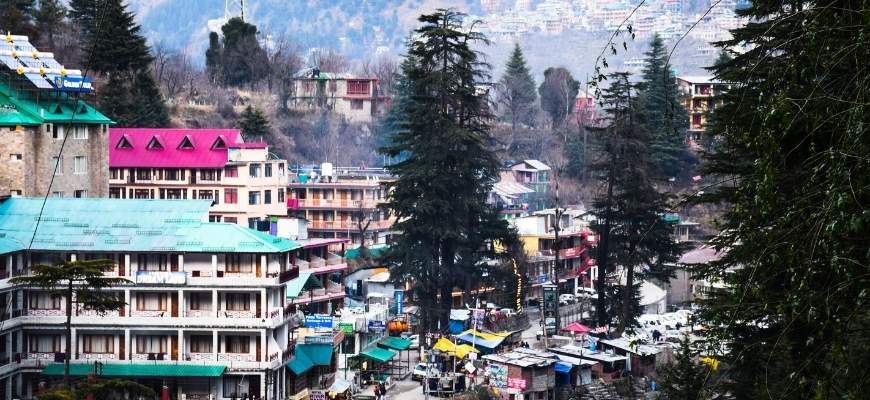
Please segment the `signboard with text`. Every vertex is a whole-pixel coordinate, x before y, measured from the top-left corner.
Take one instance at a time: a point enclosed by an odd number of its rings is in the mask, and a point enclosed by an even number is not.
[[[317,329],[318,328],[329,329],[333,329],[333,317],[329,315],[321,314],[313,314],[311,315],[305,315],[305,320],[304,327]]]
[[[90,78],[79,76],[58,76],[54,78],[53,83],[56,88],[62,91],[68,92],[89,93],[93,90],[93,86],[92,79]]]
[[[385,321],[381,321],[372,320],[368,321],[368,330],[374,332],[382,332],[386,330],[386,326],[384,322]]]
[[[396,290],[394,293],[394,298],[396,305],[396,314],[403,314],[403,312],[404,292],[400,290]]]

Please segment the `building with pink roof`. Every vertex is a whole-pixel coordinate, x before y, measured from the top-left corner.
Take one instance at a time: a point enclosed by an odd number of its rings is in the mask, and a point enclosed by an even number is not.
[[[116,198],[158,199],[207,199],[213,202],[209,215],[211,221],[236,223],[256,229],[260,220],[264,224],[268,215],[286,215],[287,162],[270,155],[267,144],[261,142],[245,143],[238,129],[215,129],[111,128],[109,132],[109,197]]]

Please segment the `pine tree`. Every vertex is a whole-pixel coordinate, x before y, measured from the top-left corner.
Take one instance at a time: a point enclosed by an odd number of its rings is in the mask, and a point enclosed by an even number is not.
[[[649,49],[645,54],[646,58],[643,70],[642,81],[639,85],[640,115],[650,134],[650,152],[654,169],[657,175],[666,178],[690,175],[689,166],[694,163],[686,142],[686,131],[688,127],[688,114],[681,102],[681,97],[674,73],[668,61],[668,52],[661,37],[656,34],[651,40]]]
[[[118,73],[129,73],[148,68],[153,58],[145,38],[140,32],[141,28],[135,21],[135,17],[120,0],[82,0],[71,2],[70,16],[82,27],[84,34],[82,42],[82,51],[85,57],[84,62],[88,70],[103,74]]]
[[[209,45],[206,51],[206,70],[213,83],[219,81],[222,72],[221,68],[222,66],[222,56],[223,48],[219,36],[216,32],[211,32],[209,35]]]
[[[67,12],[66,7],[58,0],[40,0],[38,9],[35,14],[36,29],[43,33],[42,38],[43,42],[49,50],[54,51],[55,47],[55,38],[63,29],[63,27],[66,23],[65,19]]]
[[[169,113],[154,79],[149,71],[143,70],[139,70],[134,78],[134,88],[133,86],[134,100],[132,110],[133,123],[132,126],[151,127],[169,127]]]
[[[736,13],[752,22],[732,31],[733,38],[720,44],[725,48],[747,48],[713,70],[724,89],[706,132],[720,138],[703,171],[712,180],[725,182],[714,192],[708,189],[708,200],[729,206],[713,245],[728,252],[721,260],[696,268],[699,277],[725,283],[727,289],[710,293],[701,314],[712,350],[728,347],[723,363],[733,384],[728,386],[737,398],[772,398],[855,399],[867,397],[867,356],[870,352],[870,313],[868,309],[870,221],[867,209],[870,197],[870,94],[866,89],[870,43],[866,34],[868,5],[862,2],[804,1],[753,1]]]
[[[605,276],[619,267],[625,270],[626,288],[634,288],[647,279],[668,280],[673,273],[673,265],[678,259],[683,249],[673,238],[673,226],[662,219],[667,210],[667,197],[656,190],[649,172],[650,162],[647,151],[649,138],[645,128],[636,121],[637,108],[636,87],[630,82],[628,73],[615,73],[610,76],[611,85],[603,91],[602,98],[609,123],[598,132],[601,158],[591,166],[605,183],[606,190],[595,198],[592,213],[599,221],[592,226],[601,239],[598,250],[599,280],[599,325],[608,324],[612,315],[607,315]],[[619,314],[620,330],[632,328],[641,311],[637,305],[637,290],[619,290],[621,297]]]
[[[672,363],[665,366],[662,371],[662,379],[659,385],[659,391],[658,400],[702,400],[710,398],[710,390],[707,382],[711,381],[709,368],[696,362],[697,352],[693,347],[688,337],[684,336],[681,340],[679,348],[675,352],[676,358]]]
[[[481,261],[486,257],[495,257],[493,242],[513,244],[517,240],[503,219],[486,202],[487,195],[498,174],[500,164],[490,148],[495,143],[489,131],[490,117],[485,100],[477,90],[477,83],[486,81],[488,76],[473,46],[486,40],[481,34],[465,29],[462,24],[463,14],[450,10],[440,10],[418,18],[422,24],[408,48],[402,71],[408,87],[409,101],[401,106],[405,127],[389,138],[389,144],[381,150],[391,158],[404,154],[406,159],[387,167],[398,178],[390,187],[386,209],[398,219],[394,227],[400,232],[386,257],[396,282],[411,282],[416,302],[420,306],[424,329],[447,328],[454,286],[466,289],[492,278],[491,267]]]
[[[561,67],[557,68],[546,68],[544,75],[544,80],[538,88],[541,102],[541,108],[550,115],[551,123],[551,127],[555,129],[560,126],[573,111],[575,100],[579,91],[579,82],[576,81],[567,69]]]
[[[232,18],[221,28],[223,33],[222,54],[221,52],[222,73],[225,83],[231,85],[240,85],[260,81],[268,72],[268,58],[265,52],[261,47],[257,38],[257,27],[244,21],[240,18]]]
[[[536,86],[520,47],[517,43],[506,65],[504,74],[499,82],[498,91],[498,100],[511,124],[511,136],[507,145],[509,149],[513,144],[517,129],[520,124],[531,125],[535,120],[534,104],[537,98]]]
[[[39,31],[36,30],[34,24],[35,7],[34,0],[0,0],[0,26],[3,30],[2,34],[10,33],[18,35],[24,35],[29,36],[31,40],[36,41],[39,37]]]
[[[247,139],[262,139],[262,137],[268,135],[270,130],[270,124],[268,119],[264,113],[260,110],[248,105],[240,115],[237,121],[237,127],[239,127],[243,136]]]

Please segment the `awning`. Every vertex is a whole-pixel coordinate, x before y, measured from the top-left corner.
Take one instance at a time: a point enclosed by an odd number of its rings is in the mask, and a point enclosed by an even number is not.
[[[558,373],[570,373],[570,372],[573,367],[571,364],[563,362],[560,361],[555,364],[555,371]]]
[[[226,366],[158,364],[107,364],[102,365],[98,375],[106,377],[219,377],[225,372]],[[82,364],[70,364],[70,376],[86,376],[94,373],[94,364]],[[42,375],[57,376],[64,376],[64,364],[50,364],[42,370]]]
[[[452,342],[446,338],[442,337],[436,343],[433,347],[433,349],[452,355],[455,355],[461,359],[464,359],[468,353],[474,352],[475,353],[479,353],[480,351],[471,346],[466,344],[456,345]]]
[[[351,388],[351,383],[348,381],[340,379],[336,379],[333,383],[327,390],[329,392],[342,393],[346,391]]]
[[[411,340],[397,337],[386,337],[378,343],[381,346],[390,349],[401,351],[407,350],[411,344]]]
[[[489,334],[472,330],[468,330],[459,335],[457,339],[475,346],[480,346],[489,349],[494,349],[502,344],[508,334],[504,336],[493,334]]]
[[[287,282],[286,285],[286,298],[297,298],[304,289],[317,288],[321,288],[323,287],[319,280],[315,277],[314,277],[312,272],[300,272],[298,277]]]
[[[374,347],[367,350],[360,352],[359,355],[363,356],[375,361],[380,362],[386,362],[390,360],[398,354],[395,351]]]
[[[296,344],[294,357],[286,364],[296,375],[300,375],[304,373],[315,366],[327,366],[331,364],[332,358],[333,348],[331,344]]]

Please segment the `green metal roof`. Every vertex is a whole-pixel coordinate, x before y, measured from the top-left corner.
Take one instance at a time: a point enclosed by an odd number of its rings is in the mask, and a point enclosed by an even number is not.
[[[389,337],[389,336],[379,341],[378,345],[386,348],[401,351],[407,350],[411,344],[411,340],[397,337]]]
[[[226,366],[193,365],[177,364],[103,364],[99,376],[108,377],[219,377],[225,372]],[[94,373],[95,364],[70,364],[70,376],[85,376]],[[43,369],[42,374],[52,376],[62,376],[64,372],[64,364],[57,363],[48,365]]]
[[[44,123],[70,123],[93,124],[113,124],[113,121],[86,103],[80,100],[75,100],[66,94],[50,91],[44,91],[40,92],[39,102],[18,96],[15,92],[4,83],[0,83],[0,107],[4,108],[0,114],[0,126],[7,126],[22,125],[29,126],[40,125]]]
[[[14,240],[26,247],[30,242],[36,228],[36,235],[31,248],[45,251],[144,252],[263,253],[278,253],[301,247],[298,243],[287,239],[274,237],[234,224],[205,222],[211,202],[206,200],[152,200],[89,198],[84,199],[66,198],[48,198],[37,228],[36,222],[44,199],[15,197],[0,201],[0,237]]]
[[[368,255],[374,259],[382,257],[386,252],[388,250],[388,246],[384,245],[378,245],[374,246],[367,247]],[[344,257],[348,259],[355,259],[360,257],[360,248],[358,247],[352,249],[346,250]]]
[[[319,288],[323,287],[319,280],[314,277],[312,272],[300,272],[298,277],[291,280],[286,283],[286,298],[298,298],[303,289]]]
[[[386,362],[390,360],[398,354],[394,351],[377,347],[374,347],[367,350],[363,351],[359,353],[360,355],[368,358],[378,362]]]
[[[309,344],[304,343],[295,345],[295,351],[294,358],[289,361],[287,365],[296,375],[300,375],[304,373],[315,366],[329,366],[332,362],[333,348],[331,344]]]
[[[4,254],[22,250],[24,249],[24,246],[19,242],[17,240],[5,237],[0,237],[0,254]]]

